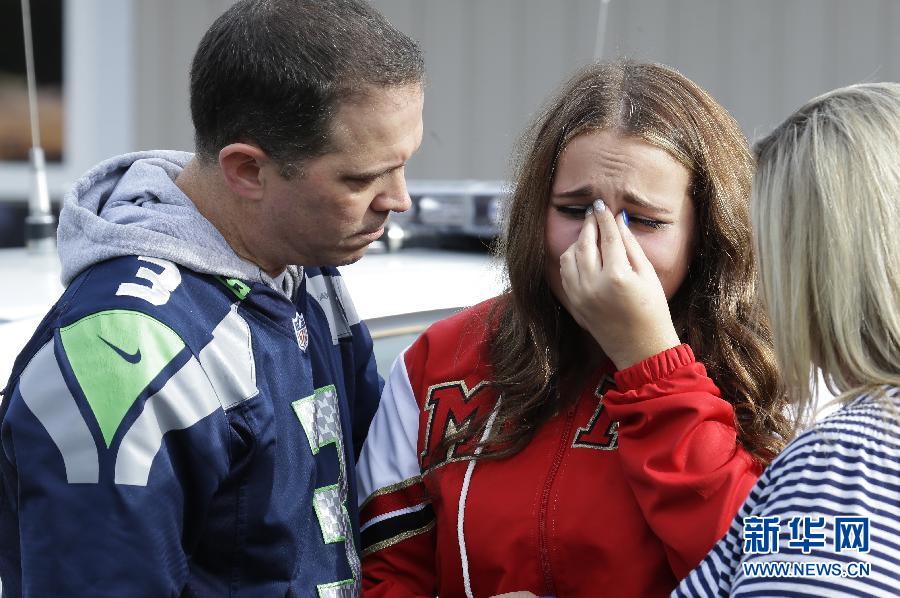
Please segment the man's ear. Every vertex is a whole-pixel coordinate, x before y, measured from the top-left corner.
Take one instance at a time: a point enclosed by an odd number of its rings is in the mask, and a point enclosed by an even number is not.
[[[251,200],[258,200],[262,198],[264,185],[261,173],[261,168],[269,159],[265,152],[256,146],[244,143],[233,143],[222,148],[219,153],[219,165],[224,179],[231,191],[240,197]]]

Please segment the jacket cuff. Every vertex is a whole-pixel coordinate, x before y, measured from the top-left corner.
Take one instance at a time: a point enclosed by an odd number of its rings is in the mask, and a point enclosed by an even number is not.
[[[645,359],[629,367],[614,373],[614,377],[618,391],[623,393],[638,388],[647,383],[653,382],[666,377],[680,367],[691,364],[696,361],[691,347],[687,344],[683,344],[671,348]]]

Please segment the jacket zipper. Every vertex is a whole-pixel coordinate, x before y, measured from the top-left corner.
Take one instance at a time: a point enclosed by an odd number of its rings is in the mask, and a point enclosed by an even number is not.
[[[548,473],[542,492],[539,513],[539,547],[540,561],[544,579],[546,594],[556,595],[555,583],[552,574],[549,551],[549,543],[547,527],[547,519],[552,486],[559,469],[568,445],[572,425],[577,409],[577,402],[568,410],[561,440]]]

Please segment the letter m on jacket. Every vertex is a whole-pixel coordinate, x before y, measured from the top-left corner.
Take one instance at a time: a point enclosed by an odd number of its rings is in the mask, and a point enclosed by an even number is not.
[[[476,442],[471,437],[482,418],[487,415],[490,409],[493,393],[487,390],[487,383],[483,381],[469,389],[464,380],[433,384],[428,390],[424,406],[424,415],[427,422],[425,426],[420,428],[420,466],[423,474],[446,463],[467,459],[473,455]],[[447,444],[447,440],[463,430],[466,434],[463,440]]]

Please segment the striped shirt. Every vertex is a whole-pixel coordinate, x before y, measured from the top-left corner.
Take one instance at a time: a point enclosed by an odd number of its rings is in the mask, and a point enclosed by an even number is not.
[[[671,595],[676,598],[707,596],[777,597],[900,596],[900,389],[894,387],[879,399],[864,395],[800,435],[765,471],[739,511],[728,533]]]

